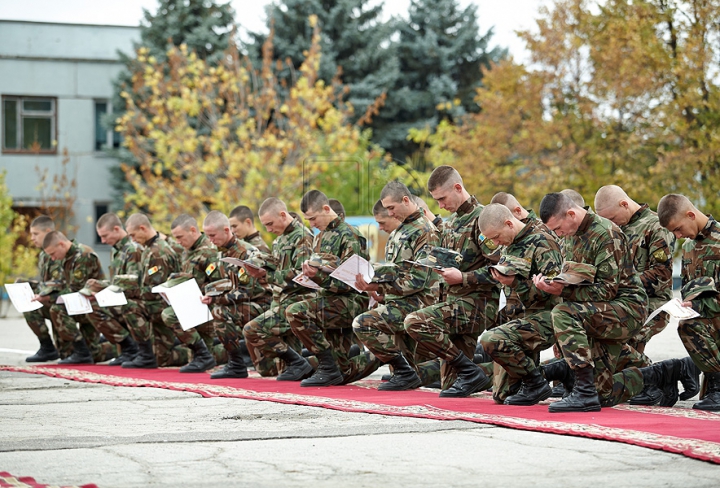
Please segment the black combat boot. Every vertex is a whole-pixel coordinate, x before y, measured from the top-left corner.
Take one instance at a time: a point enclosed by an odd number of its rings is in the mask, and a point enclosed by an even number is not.
[[[566,390],[564,386],[561,382],[559,382],[552,388],[552,392],[550,396],[552,398],[562,398],[567,394]]]
[[[80,339],[73,342],[73,353],[68,357],[64,359],[59,361],[58,364],[94,364],[93,358],[88,348],[84,338],[80,338]]]
[[[208,349],[203,339],[200,338],[194,343],[189,346],[193,352],[193,358],[191,362],[179,369],[179,372],[184,373],[202,373],[216,366],[216,361]]]
[[[593,412],[602,410],[594,383],[594,372],[592,367],[586,367],[575,370],[575,383],[571,393],[566,398],[550,404],[548,410],[550,413],[571,412]]]
[[[491,357],[484,349],[481,343],[478,342],[474,353],[473,360],[474,363],[477,364],[489,363],[493,361]]]
[[[679,396],[679,399],[683,401],[690,399],[699,393],[700,389],[700,382],[699,380],[701,371],[693,361],[691,357],[687,356],[681,360],[681,372],[680,381],[683,386],[684,390]]]
[[[560,397],[564,398],[571,393],[575,382],[575,374],[564,359],[556,359],[540,366],[545,377],[548,382],[553,381],[560,381],[564,390],[564,394]]]
[[[332,354],[332,351],[328,349],[315,355],[319,362],[318,366],[313,375],[308,378],[301,381],[300,387],[323,387],[337,385],[343,383],[343,375],[338,366]]]
[[[682,363],[679,359],[671,359],[652,364],[648,367],[638,368],[643,377],[644,387],[654,386],[660,389],[662,396],[658,404],[665,407],[672,407],[677,401],[679,397],[678,384],[681,375]]]
[[[239,352],[247,368],[254,369],[254,365],[246,344],[245,340],[240,339],[239,344]]]
[[[510,396],[505,399],[504,404],[509,405],[529,406],[534,405],[545,399],[549,398],[552,393],[552,389],[547,382],[539,369],[534,369],[529,374],[522,378],[522,384],[517,394]]]
[[[360,355],[362,351],[360,347],[356,344],[352,344],[348,350],[348,358],[352,358]]]
[[[139,351],[133,360],[122,363],[122,368],[134,368],[151,369],[158,368],[157,360],[153,350],[154,339],[150,339],[149,340],[137,343]]]
[[[381,391],[401,391],[413,389],[421,386],[422,382],[420,378],[401,353],[400,353],[388,363],[393,367],[393,376],[386,382],[381,384],[377,389]]]
[[[313,368],[307,360],[299,355],[295,350],[290,347],[288,347],[286,352],[283,353],[277,356],[285,362],[285,369],[277,378],[278,381],[300,381],[310,376],[313,372]]]
[[[128,361],[132,361],[137,355],[139,351],[138,345],[129,333],[128,336],[120,342],[121,354],[116,358],[112,360],[107,364],[110,366],[121,366],[124,362]]]
[[[441,392],[439,397],[467,397],[476,392],[488,389],[492,383],[492,379],[488,378],[482,370],[461,352],[456,358],[448,363],[457,373],[457,378],[454,384],[448,389]]]
[[[236,349],[234,350],[227,350],[228,356],[228,361],[222,370],[214,372],[210,375],[210,379],[238,378],[239,379],[248,377],[248,372],[247,367],[243,359],[240,349]]]
[[[38,351],[33,355],[26,358],[25,362],[43,362],[55,360],[59,358],[59,354],[53,343],[52,339],[49,336],[48,338],[40,340],[40,347]]]
[[[709,411],[720,411],[720,372],[715,372],[711,373],[704,373],[707,377],[707,390],[703,399],[693,405],[693,409]]]

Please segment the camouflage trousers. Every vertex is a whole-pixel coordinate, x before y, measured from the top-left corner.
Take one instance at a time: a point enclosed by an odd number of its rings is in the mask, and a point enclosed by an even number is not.
[[[237,350],[240,346],[240,340],[244,340],[242,329],[243,325],[256,318],[269,308],[271,301],[268,296],[253,301],[245,300],[228,304],[216,304],[211,306],[211,312],[214,319],[216,335],[223,344],[227,351],[232,351]]]
[[[96,330],[102,334],[110,343],[117,344],[123,341],[129,334],[127,327],[124,323],[124,319],[122,307],[99,307],[96,301],[92,301],[93,312],[86,314],[86,317]]]
[[[696,318],[679,322],[678,333],[683,344],[694,363],[705,373],[715,373],[720,372],[720,316],[712,319],[702,318]]]
[[[503,403],[505,399],[518,383],[526,376],[536,370],[540,352],[553,346],[555,339],[552,324],[552,310],[542,310],[532,313],[528,313],[525,317],[509,321],[486,332],[481,338],[482,347],[492,358],[499,367],[494,367],[493,399],[498,403]]]
[[[130,332],[137,342],[152,341],[159,366],[181,366],[189,362],[190,352],[186,346],[175,346],[175,335],[172,329],[165,325],[162,319],[162,312],[165,307],[165,301],[147,301],[132,299],[128,299],[128,303],[121,308]]]
[[[623,375],[619,367],[620,358],[624,355],[628,363],[640,361],[642,357],[632,347],[627,345],[627,341],[639,332],[647,310],[639,305],[632,305],[619,301],[611,302],[565,302],[553,308],[552,313],[553,328],[558,345],[571,370],[591,366],[594,370],[595,383],[602,405],[618,404],[624,396],[635,389],[632,384],[634,376]],[[629,382],[626,389],[624,379],[627,376]],[[626,392],[618,394],[618,389]],[[627,358],[637,358],[632,361]]]
[[[67,310],[63,304],[55,304],[50,307],[50,315],[56,337],[60,339],[62,349],[59,348],[60,357],[66,357],[73,353],[73,342],[84,339],[95,362],[103,362],[117,357],[119,348],[110,342],[100,343],[100,334],[92,325],[85,314],[81,315],[71,316],[67,314]]]
[[[67,342],[60,337],[50,315],[50,305],[44,305],[41,309],[23,313],[25,320],[30,328],[39,340],[52,340],[53,338],[61,358],[69,356],[72,352],[72,342]],[[50,320],[53,333],[51,338],[49,327],[47,327],[46,320]]]
[[[288,297],[280,303],[273,301],[270,308],[243,326],[243,333],[250,356],[257,372],[264,376],[273,376],[279,374],[284,368],[284,362],[278,359],[279,355],[285,353],[289,347],[300,353],[303,345],[298,338],[293,335],[291,328],[286,319],[285,309],[296,300],[303,300],[306,295]]]
[[[287,320],[294,334],[310,352],[316,355],[325,351],[331,351],[346,381],[355,381],[369,375],[380,366],[380,362],[371,357],[363,354],[350,358],[350,348],[355,342],[352,324],[355,317],[367,309],[369,301],[367,295],[355,294],[345,295],[314,295],[288,306],[285,312]]]
[[[213,354],[214,358],[218,364],[223,364],[227,362],[227,352],[222,344],[215,345],[215,329],[212,314],[209,314],[209,321],[186,330],[183,329],[172,307],[167,307],[162,310],[161,317],[163,322],[167,327],[171,329],[179,341],[188,347],[200,340],[204,341],[208,350]]]
[[[474,295],[465,297],[449,296],[444,302],[427,307],[407,315],[404,323],[407,333],[417,342],[418,346],[428,350],[442,360],[441,365],[442,388],[447,390],[454,382],[457,376],[448,363],[457,357],[461,352],[469,358],[473,358],[479,335],[487,328],[491,328],[494,324],[497,316],[498,301],[497,297],[490,298]],[[492,376],[492,366],[488,371]]]
[[[667,326],[669,324],[670,318],[667,313],[664,312],[659,314],[647,324],[643,325],[639,332],[627,342],[632,347],[639,353],[644,353],[645,347],[647,343],[651,338],[664,330]],[[651,312],[663,305],[666,301],[665,299],[653,297],[649,299],[648,306],[648,311]]]

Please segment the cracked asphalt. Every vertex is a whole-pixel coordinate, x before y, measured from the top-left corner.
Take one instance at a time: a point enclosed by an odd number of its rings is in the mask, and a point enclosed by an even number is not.
[[[720,466],[662,452],[618,443],[515,430],[460,421],[444,421],[342,412],[317,408],[229,398],[203,398],[196,394],[149,388],[121,388],[11,372],[0,372],[0,470],[57,485],[95,483],[100,487],[191,487],[400,486],[429,487],[443,486],[524,487],[597,486],[670,487],[717,487]],[[24,352],[37,350],[37,341],[20,317],[0,318],[0,364],[24,365]],[[672,325],[648,346],[648,354],[655,360],[685,355]],[[691,401],[678,404],[681,409],[693,405]]]

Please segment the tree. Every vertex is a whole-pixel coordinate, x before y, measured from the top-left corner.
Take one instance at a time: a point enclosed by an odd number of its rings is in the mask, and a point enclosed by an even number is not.
[[[720,2],[609,0],[601,4],[584,0],[556,0],[552,9],[542,9],[537,34],[522,33],[531,53],[532,69],[505,59],[487,72],[475,100],[483,111],[466,116],[458,124],[443,123],[434,135],[427,131],[414,131],[413,139],[431,144],[428,157],[436,164],[455,164],[481,199],[488,199],[497,191],[511,191],[529,205],[537,205],[545,193],[567,187],[578,190],[591,203],[598,186],[615,183],[628,189],[634,198],[654,204],[667,192],[683,192],[710,211],[720,210],[720,201],[717,197],[720,163],[720,93],[717,79]]]
[[[127,112],[118,119],[118,128],[125,137],[124,144],[139,164],[138,169],[123,164],[122,169],[134,191],[126,197],[127,208],[147,211],[163,229],[180,212],[202,217],[210,208],[227,212],[240,202],[255,208],[267,197],[276,196],[294,206],[309,187],[318,188],[344,202],[348,215],[368,213],[385,180],[379,172],[379,161],[384,153],[369,143],[369,134],[350,122],[352,107],[337,96],[344,91],[341,86],[327,84],[317,76],[320,63],[320,31],[316,26],[312,44],[293,84],[283,87],[273,70],[272,36],[266,41],[261,69],[255,69],[232,43],[216,67],[182,46],[168,49],[166,64],[151,56],[147,48],[139,48],[136,61],[143,67],[133,74],[132,85],[136,91],[122,94],[128,105]],[[279,93],[284,87],[289,93],[281,99]]]
[[[143,8],[144,19],[141,25],[140,33],[141,41],[133,46],[136,52],[141,47],[146,48],[146,57],[162,62],[166,60],[166,53],[169,46],[185,45],[189,51],[195,52],[198,57],[214,65],[220,61],[232,38],[236,28],[234,21],[234,12],[228,3],[220,4],[213,0],[159,0],[158,10],[154,15]],[[119,53],[120,61],[126,66],[113,84],[112,114],[108,114],[104,121],[108,127],[114,127],[114,120],[125,112],[126,102],[120,93],[134,93],[132,85],[134,75],[146,66],[135,58],[124,53]],[[127,183],[123,170],[118,166],[111,168],[112,183],[116,193],[116,206],[122,207],[124,195],[135,190]],[[115,157],[123,164],[133,166],[138,165],[129,152],[122,149],[109,151]]]
[[[391,91],[375,126],[377,142],[392,153],[394,158],[403,160],[417,150],[418,146],[407,138],[410,129],[429,128],[432,132],[441,120],[454,121],[467,112],[477,112],[478,108],[473,99],[476,90],[480,85],[482,77],[481,67],[489,68],[490,64],[499,60],[506,55],[506,51],[496,47],[489,50],[492,28],[481,36],[478,25],[477,6],[471,5],[461,10],[458,0],[411,0],[407,20],[399,22],[399,36],[398,52],[401,76]]]
[[[371,5],[370,0],[282,0],[267,7],[268,28],[273,28],[273,58],[279,61],[278,77],[289,81],[306,58],[304,54],[311,45],[313,30],[307,19],[312,15],[316,16],[322,35],[320,46],[323,54],[318,72],[318,77],[329,84],[339,72],[344,85],[348,89],[347,100],[354,106],[355,120],[361,119],[368,109],[372,110],[377,99],[394,87],[400,75],[398,63],[391,37],[396,30],[394,21],[382,22],[382,4]],[[252,59],[260,60],[263,46],[267,38],[267,34],[250,32],[253,41],[246,46]]]
[[[1,171],[0,176],[0,229],[4,230],[0,236],[0,283],[6,283],[15,278],[28,278],[36,274],[36,259],[35,252],[23,243],[22,237],[28,225],[27,219],[15,212],[12,207],[13,202],[5,182],[5,171]]]

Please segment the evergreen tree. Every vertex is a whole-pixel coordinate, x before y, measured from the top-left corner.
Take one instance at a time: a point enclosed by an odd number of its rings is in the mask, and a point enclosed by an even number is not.
[[[506,56],[506,50],[497,47],[488,49],[492,29],[481,35],[478,24],[477,6],[471,5],[464,9],[460,8],[458,0],[411,0],[407,19],[399,23],[399,43],[397,49],[401,74],[394,87],[388,94],[388,99],[375,122],[374,140],[391,153],[394,158],[403,161],[419,147],[407,139],[409,129],[429,127],[432,131],[441,120],[455,120],[462,115],[480,109],[474,101],[476,90],[481,84],[481,66],[487,67]]]
[[[382,14],[383,3],[372,6],[370,0],[282,0],[267,7],[268,28],[274,28],[274,58],[283,62],[289,59],[293,67],[283,66],[279,74],[281,78],[290,79],[305,58],[303,54],[310,46],[313,30],[308,20],[311,15],[317,15],[317,24],[322,33],[321,47],[322,51],[319,74],[324,81],[331,82],[340,67],[342,83],[349,88],[348,98],[355,110],[355,119],[360,118],[379,96],[393,88],[399,77],[399,68],[391,37],[396,30],[394,21],[383,22],[380,18]],[[268,35],[263,33],[250,33],[252,42],[246,46],[252,60],[260,59],[262,46]]]
[[[234,12],[229,3],[219,4],[213,0],[159,0],[158,11],[154,14],[144,9],[144,19],[140,27],[141,42],[134,44],[134,51],[141,47],[147,48],[146,57],[153,57],[158,60],[165,60],[168,47],[186,44],[189,51],[194,51],[199,58],[207,60],[212,64],[216,64],[223,55],[235,30]],[[113,83],[112,114],[108,114],[103,121],[108,127],[115,128],[115,120],[125,112],[126,101],[120,95],[123,91],[132,92],[131,85],[132,74],[145,65],[138,63],[135,52],[130,55],[123,53],[118,54],[125,68]],[[117,207],[122,209],[124,195],[134,191],[125,178],[125,174],[119,165],[110,169]],[[108,151],[122,163],[135,167],[139,166],[128,150],[120,148]],[[133,100],[144,95],[141,93],[133,93]]]

